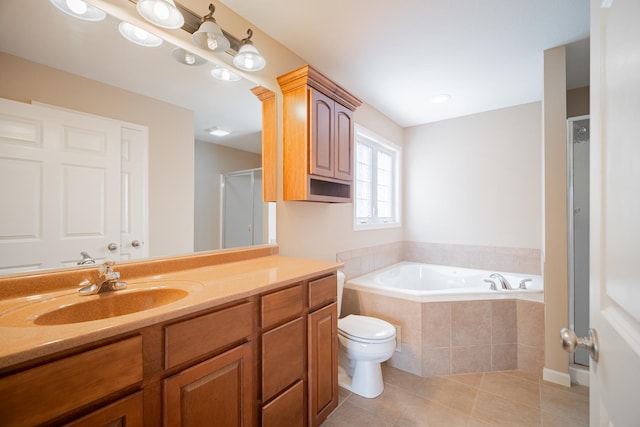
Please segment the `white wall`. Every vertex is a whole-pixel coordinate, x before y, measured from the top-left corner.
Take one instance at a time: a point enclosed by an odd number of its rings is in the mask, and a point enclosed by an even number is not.
[[[404,239],[424,242],[537,249],[541,248],[541,173],[542,169],[541,148],[541,102],[527,104],[408,128],[404,132],[404,206],[405,218]]]

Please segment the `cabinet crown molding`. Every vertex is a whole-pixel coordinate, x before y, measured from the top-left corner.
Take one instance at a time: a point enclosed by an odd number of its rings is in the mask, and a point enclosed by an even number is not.
[[[290,91],[303,86],[310,86],[323,93],[353,111],[355,111],[362,103],[362,101],[318,71],[313,68],[309,65],[305,65],[279,77],[277,79],[283,93]]]

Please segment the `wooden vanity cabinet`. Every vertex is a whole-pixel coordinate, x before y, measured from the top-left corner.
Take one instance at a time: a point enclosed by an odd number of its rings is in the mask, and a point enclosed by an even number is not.
[[[332,202],[350,202],[352,198],[354,133],[353,112],[361,105],[361,101],[308,65],[277,78],[283,94],[284,126],[283,189],[284,200],[298,200]]]
[[[0,425],[21,426],[47,424],[78,426],[222,426],[319,426],[337,406],[337,341],[336,274],[330,273],[314,279],[297,282],[261,295],[256,295],[184,317],[152,325],[94,344],[86,344],[4,372],[0,379]]]

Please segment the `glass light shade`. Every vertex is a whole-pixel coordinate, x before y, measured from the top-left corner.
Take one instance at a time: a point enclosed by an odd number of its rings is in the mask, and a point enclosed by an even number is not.
[[[202,23],[197,31],[192,35],[192,39],[197,46],[216,52],[223,52],[229,49],[230,45],[229,40],[225,37],[220,28],[213,20],[207,20]]]
[[[81,0],[50,0],[51,3],[58,9],[66,14],[76,18],[88,21],[100,21],[106,19],[106,13],[103,11]]]
[[[127,22],[123,22],[120,23],[118,28],[121,34],[128,40],[132,42],[141,46],[148,47],[155,47],[159,46],[163,43],[162,39],[142,29]]]
[[[184,18],[183,16],[176,6],[173,0],[138,0],[136,8],[142,17],[155,25],[165,28],[174,29],[181,28],[184,24]]]
[[[224,67],[217,67],[211,70],[212,76],[219,80],[228,81],[238,81],[242,78],[238,74]]]
[[[207,60],[191,52],[185,50],[177,47],[172,50],[172,55],[176,61],[186,65],[193,66],[197,66],[205,64]]]
[[[238,68],[245,71],[257,71],[263,69],[266,65],[266,61],[259,53],[253,44],[249,40],[241,46],[239,51],[233,59],[234,65]]]

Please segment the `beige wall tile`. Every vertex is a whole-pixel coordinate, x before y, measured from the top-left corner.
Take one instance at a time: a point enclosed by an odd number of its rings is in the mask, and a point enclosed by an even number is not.
[[[544,346],[544,304],[536,302],[517,300],[517,325],[518,343],[530,346]]]
[[[453,346],[465,346],[487,344],[491,343],[491,301],[466,301],[464,302],[456,302],[451,304],[451,325],[452,339],[451,341]]]
[[[424,377],[428,377],[451,374],[451,347],[443,347],[441,348],[424,348],[422,352],[422,371],[421,375]]]
[[[544,366],[544,346],[530,346],[518,344],[518,358],[517,369],[537,375],[542,375],[542,370]]]
[[[491,371],[491,345],[474,345],[476,346],[451,347],[451,374],[483,372]]]
[[[491,371],[497,371],[512,370],[517,368],[517,344],[513,343],[514,344],[504,344],[492,345],[491,364]]]
[[[517,343],[517,328],[516,305],[516,300],[497,300],[495,301],[491,301],[491,340],[492,344],[513,344]]]
[[[451,346],[451,303],[445,302],[435,302],[433,303],[422,303],[422,344],[424,348]]]

